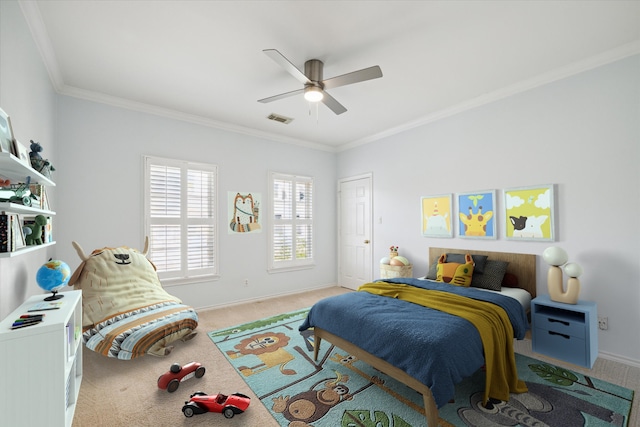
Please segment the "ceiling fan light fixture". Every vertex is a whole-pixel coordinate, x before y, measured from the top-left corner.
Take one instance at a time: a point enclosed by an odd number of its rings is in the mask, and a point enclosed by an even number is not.
[[[323,95],[322,91],[319,87],[313,86],[308,86],[307,88],[306,86],[304,93],[304,97],[307,101],[312,102],[318,102],[322,100],[323,99]]]

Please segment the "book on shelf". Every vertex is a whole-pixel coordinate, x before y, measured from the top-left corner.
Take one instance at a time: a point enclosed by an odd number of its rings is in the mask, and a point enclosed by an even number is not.
[[[44,301],[33,305],[27,310],[28,312],[43,311],[49,310],[60,309],[64,301]]]
[[[30,184],[29,188],[31,193],[32,201],[32,206],[39,209],[46,210],[50,210],[50,208],[45,186],[41,184]]]
[[[19,215],[11,215],[12,231],[11,229],[12,235],[12,250],[16,250],[22,248],[26,246],[25,236],[24,236],[22,223]]]
[[[9,215],[4,214],[0,214],[0,252],[7,252],[10,250],[10,246],[11,232]]]
[[[25,246],[26,244],[19,215],[2,213],[0,216],[0,252],[12,252]]]

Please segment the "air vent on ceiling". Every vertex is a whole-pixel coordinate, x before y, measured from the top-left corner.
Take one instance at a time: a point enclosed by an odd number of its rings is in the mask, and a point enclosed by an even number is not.
[[[276,121],[284,124],[288,124],[293,121],[293,118],[290,118],[273,113],[266,117],[270,120]]]

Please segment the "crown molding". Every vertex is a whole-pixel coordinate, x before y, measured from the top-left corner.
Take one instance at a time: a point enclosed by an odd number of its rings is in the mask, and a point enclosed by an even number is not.
[[[343,145],[338,148],[339,152],[360,146],[410,130],[463,112],[542,86],[606,65],[640,53],[640,41],[635,41],[597,55],[548,72],[535,77],[469,100],[451,107],[432,113],[421,118],[387,130]]]

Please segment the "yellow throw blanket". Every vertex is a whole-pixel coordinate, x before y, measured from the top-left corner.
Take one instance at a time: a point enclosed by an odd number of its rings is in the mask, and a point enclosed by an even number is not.
[[[524,382],[518,379],[513,346],[513,328],[506,312],[500,307],[491,303],[475,300],[455,294],[439,291],[422,289],[403,284],[393,284],[381,282],[363,284],[358,290],[392,298],[400,299],[461,317],[471,322],[477,329],[480,334],[484,349],[486,370],[486,378],[483,404],[487,403],[489,397],[508,402],[510,392],[519,393],[527,392],[527,388]]]

